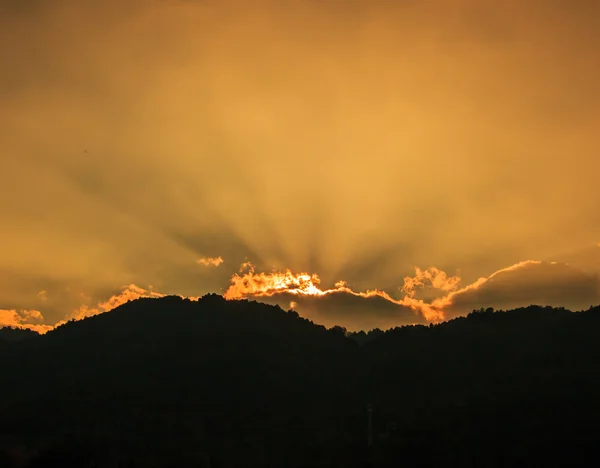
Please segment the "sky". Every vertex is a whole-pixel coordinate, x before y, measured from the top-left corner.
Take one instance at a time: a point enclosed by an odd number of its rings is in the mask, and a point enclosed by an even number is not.
[[[600,169],[600,3],[595,1],[377,0],[292,0],[280,1],[174,0],[90,1],[0,0],[0,324],[47,330],[62,321],[108,311],[130,298],[173,294],[195,298],[214,291],[230,299],[257,299],[290,308],[318,323],[364,329],[445,320],[481,307],[508,308],[535,303],[579,309],[600,303],[600,191],[596,188]]]

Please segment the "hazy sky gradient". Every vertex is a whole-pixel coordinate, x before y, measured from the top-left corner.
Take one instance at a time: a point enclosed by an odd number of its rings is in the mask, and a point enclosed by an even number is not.
[[[196,295],[226,291],[241,262],[251,261],[258,271],[289,270],[319,274],[324,289],[343,279],[357,292],[380,288],[401,299],[398,289],[416,268],[434,267],[461,278],[462,287],[524,260],[567,263],[568,272],[555,270],[535,290],[555,290],[556,278],[593,278],[600,270],[600,192],[597,187],[600,170],[600,3],[593,1],[341,1],[316,0],[267,2],[154,0],[118,2],[28,0],[16,2],[0,1],[0,170],[2,185],[0,204],[0,310],[40,310],[49,324],[70,316],[83,305],[94,307],[130,284],[168,294]],[[502,289],[506,304],[529,301],[513,288],[511,283]],[[546,299],[556,305],[579,306],[572,294]],[[343,325],[354,326],[350,313]]]

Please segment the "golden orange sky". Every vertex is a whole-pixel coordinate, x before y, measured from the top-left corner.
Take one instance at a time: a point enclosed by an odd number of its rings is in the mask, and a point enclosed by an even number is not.
[[[596,188],[600,166],[600,5],[597,1],[359,0],[214,1],[210,0],[54,1],[0,2],[0,175],[3,183],[0,204],[0,323],[52,324],[81,315],[82,307],[103,312],[111,298],[145,293],[199,296],[209,292],[225,293],[235,284],[242,263],[251,262],[254,275],[282,273],[317,275],[322,298],[279,291],[268,297],[320,322],[357,328],[418,322],[443,311],[444,319],[480,307],[518,306],[538,302],[577,308],[600,302],[597,274],[600,270],[600,192]],[[441,273],[460,282],[443,290]],[[424,283],[406,291],[406,277],[411,279]],[[345,280],[345,293],[334,284]]]

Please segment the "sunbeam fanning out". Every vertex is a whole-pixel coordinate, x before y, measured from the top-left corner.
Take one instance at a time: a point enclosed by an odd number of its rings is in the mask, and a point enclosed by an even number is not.
[[[0,0],[0,468],[55,466],[314,466],[528,466],[532,465],[590,466],[584,446],[600,459],[600,345],[600,263],[600,0]],[[566,458],[554,457],[554,447],[562,448]]]
[[[594,275],[600,272],[600,191],[594,190],[600,170],[598,26],[600,2],[537,2],[464,0],[459,2],[261,0],[92,2],[54,1],[51,8],[44,2],[0,2],[0,55],[3,73],[0,90],[0,171],[4,196],[0,197],[0,306],[6,324],[34,326],[24,311],[39,311],[49,326],[70,318],[74,309],[88,315],[107,311],[106,299],[121,294],[121,285],[153,285],[161,294],[193,297],[219,291],[228,299],[247,298],[275,301],[324,323],[371,327],[445,320],[480,302],[526,305],[531,299],[574,308],[592,299]],[[518,263],[533,258],[543,263]],[[237,274],[237,266],[252,260]]]

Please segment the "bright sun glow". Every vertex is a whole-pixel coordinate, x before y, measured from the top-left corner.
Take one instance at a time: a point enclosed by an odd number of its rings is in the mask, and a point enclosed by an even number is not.
[[[439,299],[430,304],[414,298],[414,288],[423,285],[422,279],[428,279],[436,288],[446,291],[455,290],[461,278],[455,277],[448,278],[444,272],[434,269],[424,271],[417,269],[417,276],[413,278],[408,277],[404,279],[404,285],[401,289],[406,295],[401,299],[395,299],[386,292],[381,290],[368,290],[364,292],[358,292],[351,289],[345,281],[337,281],[332,289],[321,289],[319,285],[321,281],[318,275],[304,272],[296,274],[287,268],[284,272],[256,273],[255,268],[251,263],[243,263],[238,274],[234,274],[231,279],[231,284],[223,296],[228,300],[250,298],[271,297],[275,295],[284,293],[302,296],[324,296],[337,293],[344,293],[365,298],[379,297],[399,306],[408,307],[421,314],[429,321],[439,321],[444,319],[443,307],[447,305],[445,298]]]

